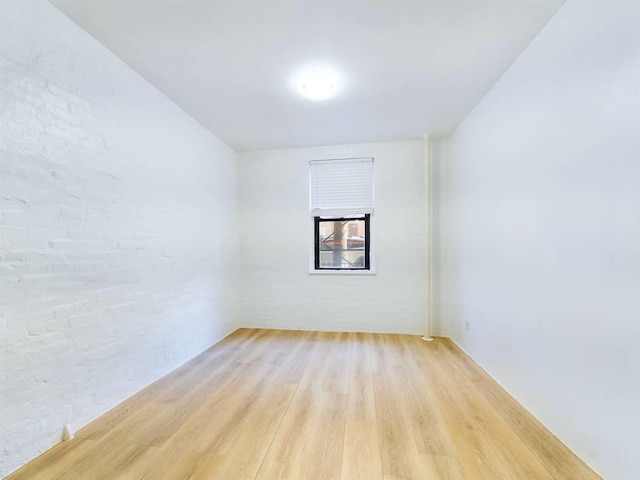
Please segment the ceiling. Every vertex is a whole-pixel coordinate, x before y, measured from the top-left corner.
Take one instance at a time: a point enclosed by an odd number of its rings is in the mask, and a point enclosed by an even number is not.
[[[451,133],[560,7],[562,0],[327,1],[301,0],[51,0],[53,4],[232,148],[241,151],[418,138],[423,134],[444,135]],[[319,64],[333,66],[342,76],[337,96],[325,102],[311,102],[298,95],[293,77],[303,68]]]

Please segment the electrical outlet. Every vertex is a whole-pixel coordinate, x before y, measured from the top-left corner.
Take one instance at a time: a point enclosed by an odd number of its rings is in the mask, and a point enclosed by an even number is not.
[[[470,323],[467,319],[467,321],[465,321],[465,329],[467,332],[470,331]]]

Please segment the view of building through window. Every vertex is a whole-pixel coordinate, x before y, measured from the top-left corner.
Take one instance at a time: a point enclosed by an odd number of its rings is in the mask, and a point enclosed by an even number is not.
[[[366,228],[365,217],[356,219],[319,219],[319,268],[338,269],[364,269],[368,266],[367,255]]]

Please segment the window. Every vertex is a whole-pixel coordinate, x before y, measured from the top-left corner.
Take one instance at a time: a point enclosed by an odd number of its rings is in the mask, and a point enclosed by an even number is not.
[[[370,270],[370,215],[366,213],[363,217],[343,218],[330,218],[314,217],[314,270]]]
[[[373,213],[373,158],[353,158],[355,159],[319,160],[310,162],[310,208],[313,221],[313,271],[351,271],[356,270],[367,271],[372,270],[371,239],[371,217]]]

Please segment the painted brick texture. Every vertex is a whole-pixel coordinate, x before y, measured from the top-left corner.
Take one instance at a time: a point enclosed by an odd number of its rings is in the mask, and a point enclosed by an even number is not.
[[[239,154],[240,250],[238,272],[240,280],[238,315],[244,326],[306,330],[423,333],[427,302],[426,287],[426,214],[423,140],[332,146],[255,152]],[[372,217],[372,248],[375,258],[376,275],[318,275],[309,273],[312,241],[312,218],[309,213],[308,162],[316,159],[362,157],[375,157],[375,211]]]
[[[0,477],[8,473],[59,441],[64,422],[78,428],[225,336],[230,327],[230,309],[234,299],[233,274],[236,246],[235,153],[195,122],[98,43],[45,1],[28,2],[4,1],[0,13],[0,287],[2,344],[0,354]]]

